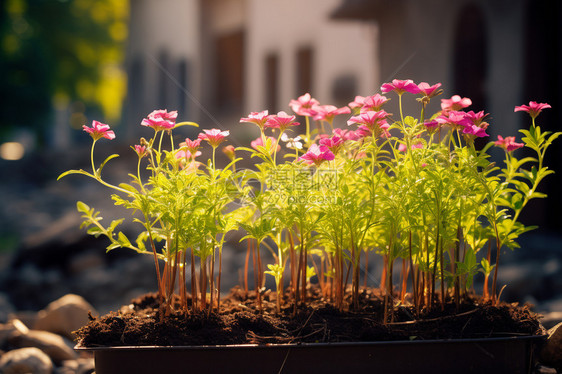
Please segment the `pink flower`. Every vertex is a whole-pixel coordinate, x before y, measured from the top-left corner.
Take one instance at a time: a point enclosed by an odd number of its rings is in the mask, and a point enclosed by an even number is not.
[[[383,104],[385,104],[389,99],[388,98],[377,93],[377,94],[365,98],[363,104],[361,108],[361,112],[376,111],[382,110],[381,109]]]
[[[384,110],[376,111],[372,111],[361,113],[357,116],[351,117],[347,122],[348,126],[354,123],[361,125],[364,125],[369,128],[370,131],[374,133],[377,137],[386,132],[389,127],[388,123],[386,122],[386,118],[389,114]]]
[[[515,141],[515,137],[513,136],[503,138],[501,135],[498,135],[498,140],[494,142],[494,146],[495,145],[502,148],[508,152],[510,152],[519,148],[523,147],[525,145],[522,143],[516,143]]]
[[[242,118],[240,119],[240,123],[253,123],[257,125],[261,130],[263,130],[266,124],[267,120],[269,116],[267,110],[260,112],[251,112],[246,118]]]
[[[476,112],[470,111],[464,114],[464,119],[459,123],[464,127],[463,134],[468,136],[485,137],[490,136],[484,131],[489,127],[489,123],[483,121],[488,114],[485,114],[484,111]],[[459,113],[464,113],[462,112],[456,112]]]
[[[314,164],[319,167],[324,161],[328,160],[333,160],[335,157],[333,153],[327,147],[322,145],[320,147],[316,144],[312,144],[306,153],[297,160],[306,162],[308,164]]]
[[[357,139],[352,139],[354,140],[358,140],[366,137],[370,137],[370,139],[373,135],[373,130],[367,126],[365,125],[360,125],[355,132],[350,132],[350,136],[352,135]],[[385,127],[375,131],[375,136],[379,136],[385,138],[390,138],[391,136],[390,132],[387,130],[388,126],[388,125]]]
[[[334,136],[336,136],[343,139],[344,141],[349,140],[359,140],[361,137],[354,131],[346,130],[348,129],[335,128],[332,132]]]
[[[319,142],[320,146],[325,146],[335,155],[337,155],[343,146],[344,144],[344,139],[336,135],[334,135],[333,137],[320,139]]]
[[[475,125],[470,124],[466,126],[465,126],[463,130],[463,134],[467,135],[471,135],[477,137],[485,137],[490,136],[485,132],[486,128],[477,126]]]
[[[225,155],[232,161],[234,160],[236,156],[235,151],[235,147],[232,145],[228,145],[224,147],[223,148],[222,150]]]
[[[482,111],[478,112],[470,111],[465,113],[465,120],[471,124],[478,126],[486,122],[483,122],[484,118],[488,116],[490,114],[485,113]],[[480,127],[486,127],[488,126],[487,122],[486,125]]]
[[[441,102],[441,107],[444,112],[451,111],[457,111],[472,105],[472,101],[468,98],[462,98],[458,95],[454,95],[449,99],[442,99]]]
[[[192,160],[201,155],[201,153],[202,152],[198,151],[194,153],[190,152],[191,151],[178,150],[175,155],[176,159],[179,159]]]
[[[92,138],[96,141],[102,137],[111,140],[115,138],[115,133],[110,128],[107,124],[104,124],[95,120],[93,120],[91,128],[83,124],[83,130],[88,133],[89,133]]]
[[[416,84],[410,79],[406,80],[401,80],[395,79],[390,83],[384,83],[381,87],[382,93],[386,93],[394,91],[399,95],[401,95],[405,92],[407,92],[415,94],[420,93],[420,90]]]
[[[426,127],[427,131],[431,133],[438,129],[439,125],[439,122],[435,120],[429,120],[424,122],[424,126]]]
[[[437,84],[431,86],[427,83],[425,82],[421,82],[418,86],[419,89],[425,96],[429,97],[433,97],[439,94],[441,92],[437,90],[440,86],[441,88],[441,83],[437,83]]]
[[[147,155],[147,150],[146,146],[140,145],[134,145],[134,150],[137,154],[139,158],[142,158]]]
[[[155,110],[149,114],[146,118],[142,120],[141,125],[153,128],[156,131],[167,130],[171,130],[175,125],[176,119],[178,115],[177,111],[166,112],[168,110]]]
[[[281,148],[281,146],[277,144],[276,148],[275,146],[277,141],[274,137],[268,136],[270,137],[265,137],[270,141],[269,144],[270,144],[269,149],[266,150],[271,154],[273,153],[275,148],[278,152]],[[263,141],[262,137],[258,137],[253,141],[251,141],[251,147],[257,150],[259,145],[260,148],[261,147],[266,147],[266,145],[268,145],[263,143]],[[266,142],[267,143],[267,139]]]
[[[410,149],[418,149],[423,148],[423,143],[418,141],[419,142],[413,142],[415,143],[411,144]],[[398,147],[398,150],[401,152],[405,152],[407,149],[407,147],[405,143],[400,143]]]
[[[362,107],[364,103],[365,97],[361,96],[355,96],[355,97],[354,101],[349,103],[348,106],[352,109],[360,108]]]
[[[279,111],[277,115],[273,115],[269,116],[265,125],[266,127],[275,128],[279,128],[282,133],[290,126],[295,126],[300,124],[295,122],[296,116],[287,114],[283,111]]]
[[[200,133],[198,136],[198,139],[207,141],[213,148],[216,148],[221,142],[225,141],[225,137],[229,136],[229,131],[221,131],[218,129],[210,129],[212,130],[203,129],[204,133]]]
[[[332,105],[317,105],[312,108],[316,113],[313,118],[315,120],[322,120],[331,123],[336,115],[351,113],[350,108],[346,106],[344,107],[338,108]]]
[[[466,113],[461,111],[448,111],[443,113],[434,119],[435,121],[442,125],[447,125],[454,129],[460,129],[465,126],[467,122],[465,118]]]
[[[306,93],[298,98],[297,100],[291,100],[289,105],[294,112],[299,115],[304,116],[311,116],[315,114],[311,109],[315,106],[320,104],[316,99],[312,98],[310,94]]]
[[[196,161],[195,162],[195,158],[201,155],[201,152],[199,151],[192,153],[190,151],[178,150],[175,155],[176,159],[178,159],[182,169],[188,172],[195,172],[198,168],[201,163]]]
[[[357,129],[357,130],[352,133],[359,139],[366,137],[371,137],[373,132],[368,126],[364,125],[360,125]]]
[[[520,111],[524,111],[529,113],[529,114],[533,119],[537,117],[541,112],[544,109],[551,108],[550,104],[544,103],[538,103],[530,100],[529,105],[525,105],[517,106],[515,107],[514,112]]]
[[[186,142],[180,143],[180,147],[186,147],[188,151],[192,153],[196,152],[199,147],[200,149],[201,139],[197,138],[199,139],[192,140],[188,138],[186,138],[185,141]]]

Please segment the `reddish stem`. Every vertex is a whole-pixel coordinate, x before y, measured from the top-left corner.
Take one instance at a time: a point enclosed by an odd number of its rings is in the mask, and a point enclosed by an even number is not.
[[[364,251],[365,255],[365,262],[364,279],[364,288],[367,289],[368,268],[368,266],[369,258],[368,251],[366,250]]]
[[[197,278],[195,274],[195,262],[193,249],[191,249],[191,288],[192,306],[193,312],[197,310],[197,294],[196,285],[197,287],[196,280]]]
[[[201,309],[203,312],[206,308],[207,304],[206,296],[207,284],[207,272],[206,259],[201,258],[200,263],[200,276],[201,280],[200,283],[201,305]]]
[[[483,288],[483,296],[486,300],[489,299],[489,277],[490,273],[486,273],[485,276]],[[488,240],[487,257],[486,256],[489,265],[490,264],[491,258],[491,240]]]
[[[251,241],[247,240],[247,248],[245,260],[244,273],[244,288],[246,297],[248,297],[248,272],[250,253],[251,251],[250,246],[250,242]]]
[[[381,277],[380,288],[381,292],[384,292],[386,288],[386,281],[388,269],[388,259],[387,255],[383,255],[383,267]]]

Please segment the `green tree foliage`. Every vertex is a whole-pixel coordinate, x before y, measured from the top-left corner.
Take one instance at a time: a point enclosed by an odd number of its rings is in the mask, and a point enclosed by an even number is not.
[[[114,119],[119,116],[120,104],[124,91],[124,75],[120,67],[123,57],[123,44],[127,36],[128,2],[112,0],[7,0],[0,3],[0,81],[2,85],[2,99],[0,103],[0,137],[11,130],[24,127],[36,131],[40,137],[44,134],[44,130],[52,121],[52,110],[54,106],[64,107],[72,102],[80,102],[80,115],[72,115],[69,122],[76,128],[85,123],[84,111],[93,112]]]

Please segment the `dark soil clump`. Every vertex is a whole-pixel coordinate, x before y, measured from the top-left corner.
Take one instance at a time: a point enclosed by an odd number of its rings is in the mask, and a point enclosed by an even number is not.
[[[90,323],[76,332],[80,346],[90,347],[105,346],[164,346],[179,345],[190,346],[213,345],[353,342],[404,340],[454,339],[481,338],[526,335],[535,335],[545,333],[536,314],[530,311],[528,307],[503,303],[497,306],[476,297],[467,297],[458,307],[450,300],[443,309],[439,305],[415,318],[415,310],[410,306],[396,306],[391,323],[382,324],[384,301],[377,290],[363,290],[359,311],[346,310],[340,311],[320,297],[318,290],[311,289],[306,307],[300,307],[295,310],[294,305],[285,302],[279,314],[275,312],[275,293],[267,291],[263,296],[262,311],[258,309],[255,292],[251,291],[247,294],[239,288],[234,288],[228,297],[221,300],[221,313],[186,313],[179,310],[179,300],[175,301],[178,310],[161,319],[162,310],[156,294],[148,294],[133,300],[131,305],[124,307],[117,313],[113,312],[103,317],[92,319]]]

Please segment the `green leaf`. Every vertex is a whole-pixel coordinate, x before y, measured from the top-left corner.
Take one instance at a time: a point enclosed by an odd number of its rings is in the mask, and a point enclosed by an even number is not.
[[[96,226],[92,226],[87,230],[87,234],[95,236],[96,238],[100,236],[103,232],[100,228]]]
[[[117,240],[122,247],[132,247],[132,245],[129,240],[125,235],[123,232],[119,232]]]
[[[544,144],[544,149],[545,149],[555,140],[560,136],[562,135],[562,132],[557,132],[553,134],[552,134]]]
[[[107,229],[107,231],[111,234],[117,226],[123,222],[125,220],[123,219],[119,219],[117,220],[113,220],[110,225]]]
[[[121,246],[118,242],[114,241],[116,242],[113,242],[109,245],[106,247],[106,252],[108,252],[114,249],[122,247]]]
[[[138,194],[139,192],[137,189],[129,184],[125,183],[120,183],[118,186],[123,189],[131,193],[132,194]]]
[[[119,155],[117,154],[113,154],[109,156],[100,164],[100,165],[98,169],[96,171],[96,175],[99,177],[102,171],[102,170],[106,163],[112,159],[119,157]]]
[[[78,212],[86,214],[89,214],[90,210],[90,207],[86,204],[81,201],[77,201],[76,205],[77,207]]]
[[[80,174],[85,175],[90,177],[95,178],[95,176],[81,169],[79,170],[69,170],[65,172],[64,172],[58,176],[57,181],[66,176],[72,174]]]

